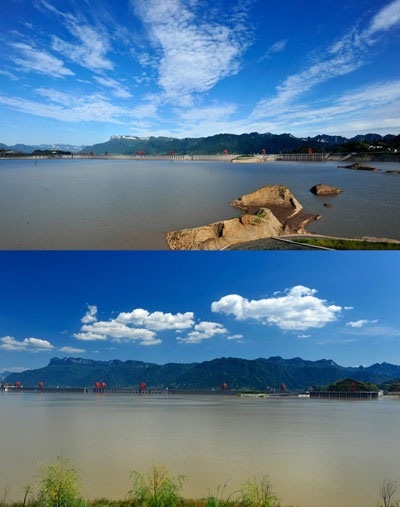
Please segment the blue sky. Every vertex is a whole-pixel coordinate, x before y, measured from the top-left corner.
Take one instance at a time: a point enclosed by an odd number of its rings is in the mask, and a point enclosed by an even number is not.
[[[400,318],[398,310],[398,288],[400,284],[400,272],[397,252],[233,252],[204,253],[150,252],[1,252],[0,259],[1,299],[0,304],[0,371],[45,366],[51,357],[85,357],[102,360],[133,359],[160,363],[201,361],[223,356],[253,358],[280,355],[286,358],[299,356],[308,359],[332,359],[343,365],[366,365],[385,361],[400,364]]]
[[[182,137],[213,135],[222,132],[288,132],[301,136],[324,133],[350,136],[371,131],[398,134],[400,129],[400,0],[348,0],[344,1],[318,0],[274,2],[261,0],[122,0],[113,3],[101,0],[10,0],[3,5],[0,26],[2,50],[0,57],[0,142],[89,144],[106,140],[112,135],[160,135]]]

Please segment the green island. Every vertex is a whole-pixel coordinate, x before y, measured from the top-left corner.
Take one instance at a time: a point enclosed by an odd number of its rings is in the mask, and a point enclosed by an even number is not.
[[[347,378],[345,379],[336,381],[329,385],[325,389],[326,391],[341,392],[378,392],[379,390],[378,386],[371,382],[363,382],[355,380],[351,378]]]
[[[121,507],[125,506],[142,507],[283,507],[279,499],[275,494],[267,474],[245,481],[235,493],[227,494],[226,489],[228,482],[218,487],[215,493],[208,492],[207,497],[199,499],[183,499],[182,492],[184,483],[188,478],[184,475],[174,476],[164,464],[155,464],[147,472],[141,472],[134,470],[130,472],[131,486],[124,500],[114,500],[103,498],[92,500],[83,499],[80,492],[81,486],[78,470],[70,465],[70,461],[62,456],[57,456],[57,461],[49,465],[41,465],[39,473],[35,478],[35,488],[28,485],[23,488],[23,500],[18,502],[10,501],[7,486],[0,493],[0,507]],[[395,499],[397,488],[396,482],[390,479],[385,479],[379,486],[378,492],[380,499],[375,503],[375,507],[400,507],[400,500]]]
[[[327,248],[335,250],[400,250],[400,243],[380,241],[370,241],[351,239],[318,238],[313,238],[307,237],[305,238],[292,238],[292,240],[298,243]]]

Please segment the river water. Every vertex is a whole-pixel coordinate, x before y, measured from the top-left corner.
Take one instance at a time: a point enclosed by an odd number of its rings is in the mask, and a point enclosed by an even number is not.
[[[304,507],[372,507],[378,498],[378,486],[386,478],[400,479],[398,430],[400,417],[400,400],[355,401],[290,399],[246,399],[229,396],[149,396],[28,393],[2,392],[0,396],[0,487],[8,484],[13,498],[22,497],[22,487],[32,482],[32,476],[38,473],[38,462],[51,463],[61,451],[81,472],[84,496],[122,498],[129,489],[129,471],[133,469],[143,470],[153,463],[165,463],[177,474],[183,473],[189,477],[184,490],[184,496],[199,498],[216,491],[218,486],[229,480],[227,492],[236,491],[244,481],[255,475],[269,474],[274,489],[285,505]]]
[[[238,211],[229,206],[229,202],[264,185],[279,184],[287,186],[304,206],[306,212],[321,214],[324,219],[307,227],[311,232],[343,236],[358,236],[365,235],[400,239],[400,176],[339,169],[336,162],[316,163],[281,162],[245,165],[222,162],[144,161],[109,160],[0,160],[0,249],[166,249],[164,235],[166,231],[202,225],[240,215]],[[340,187],[344,192],[337,197],[323,198],[314,196],[308,190],[318,182]],[[373,163],[377,167],[386,170],[400,170],[400,163]],[[325,202],[335,204],[332,208],[323,207]]]

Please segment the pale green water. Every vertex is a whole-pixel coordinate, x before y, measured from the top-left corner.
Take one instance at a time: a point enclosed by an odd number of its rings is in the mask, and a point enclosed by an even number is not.
[[[237,211],[229,206],[229,202],[264,185],[285,184],[304,206],[306,212],[322,214],[323,220],[308,226],[309,231],[323,234],[345,236],[367,235],[400,239],[400,208],[398,200],[400,193],[400,176],[339,169],[336,163],[274,163],[243,165],[223,162],[195,162],[96,160],[45,160],[36,162],[31,160],[0,160],[0,249],[167,249],[164,237],[166,231],[202,225],[240,215]],[[321,198],[310,193],[309,189],[318,182],[340,187],[344,192],[337,197]],[[400,163],[373,163],[383,170],[400,170]],[[334,204],[333,208],[326,208],[322,205],[328,201]]]
[[[37,471],[36,462],[52,463],[61,449],[81,471],[85,496],[123,497],[129,489],[129,471],[162,462],[168,464],[177,473],[187,474],[190,478],[185,487],[185,496],[202,497],[229,479],[229,491],[235,491],[244,480],[256,474],[269,474],[276,492],[286,505],[305,507],[368,507],[376,504],[379,483],[386,477],[400,479],[400,445],[398,434],[400,419],[400,402],[395,400],[361,401],[306,400],[298,399],[243,399],[219,396],[172,396],[168,397],[21,393],[0,393],[0,486],[8,482],[13,498],[22,497],[22,487],[31,482],[31,478]]]

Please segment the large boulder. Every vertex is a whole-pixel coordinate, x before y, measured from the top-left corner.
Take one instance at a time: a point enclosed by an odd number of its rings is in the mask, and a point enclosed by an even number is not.
[[[303,207],[295,198],[287,187],[280,185],[271,185],[269,186],[265,186],[249,194],[244,195],[230,203],[230,205],[246,212],[251,211],[255,211],[259,208],[264,208],[275,209],[280,208],[285,209],[286,219],[296,214],[301,211]]]
[[[343,192],[344,191],[336,187],[327,185],[325,184],[317,184],[310,189],[310,193],[311,192],[318,196],[324,196],[337,195]]]

